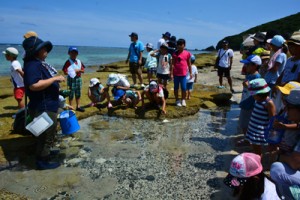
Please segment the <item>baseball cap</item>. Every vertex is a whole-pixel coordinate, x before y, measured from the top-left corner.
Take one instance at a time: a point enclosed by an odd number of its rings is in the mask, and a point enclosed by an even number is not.
[[[226,40],[224,40],[223,39],[222,44],[228,44],[230,43]]]
[[[194,55],[191,55],[191,61],[195,61],[196,59]]]
[[[100,84],[100,82],[98,78],[92,78],[90,81],[89,87],[92,87],[96,85],[96,84]]]
[[[171,37],[171,33],[170,32],[166,32],[162,34],[164,37],[170,38]]]
[[[129,36],[130,37],[138,37],[138,34],[136,32],[132,32]]]
[[[261,58],[259,56],[255,55],[251,55],[249,56],[245,59],[240,61],[242,63],[246,64],[253,63],[257,65],[261,65],[262,63]]]
[[[288,104],[296,106],[300,106],[300,88],[298,87],[296,88],[295,88],[291,90],[289,95],[287,96],[286,101]]]
[[[283,86],[277,86],[277,87],[281,92],[282,93],[286,95],[289,95],[292,89],[299,87],[300,87],[300,83],[299,83],[295,81],[291,81],[287,83]]]
[[[78,54],[79,52],[77,47],[71,46],[70,48],[69,46],[68,53],[69,53],[73,51],[76,51]]]
[[[153,49],[153,44],[151,43],[147,43],[146,46],[148,48]]]
[[[261,162],[261,158],[259,155],[252,153],[246,153],[248,152],[237,155],[237,156],[233,159],[230,166],[229,173],[224,180],[224,182],[227,186],[232,187],[237,187],[241,185],[247,181],[247,179],[260,173],[264,170],[263,169]]]
[[[282,46],[285,41],[285,39],[280,35],[275,35],[272,39],[268,39],[267,42],[268,43],[273,44],[273,45],[278,47],[282,47]]]
[[[6,55],[11,55],[17,57],[19,53],[17,49],[13,47],[8,47],[5,51],[1,52]]]

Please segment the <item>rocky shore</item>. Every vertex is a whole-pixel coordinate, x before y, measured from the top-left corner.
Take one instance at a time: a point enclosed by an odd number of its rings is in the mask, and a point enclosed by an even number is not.
[[[203,68],[196,85],[193,98],[188,104],[188,110],[181,110],[172,105],[174,100],[171,96],[168,102],[167,116],[157,116],[158,110],[149,110],[141,117],[140,113],[133,110],[126,111],[120,107],[116,108],[112,113],[107,113],[106,108],[99,107],[87,108],[88,113],[78,113],[82,130],[71,136],[60,135],[59,147],[62,151],[57,158],[64,165],[56,170],[42,171],[36,171],[32,165],[34,158],[30,156],[33,152],[31,139],[22,137],[2,134],[3,138],[0,142],[2,153],[2,158],[0,168],[2,194],[8,195],[12,192],[20,194],[19,199],[170,199],[224,199],[224,188],[221,182],[233,153],[232,139],[237,136],[237,119],[239,111],[238,106],[229,104],[239,101],[242,77],[240,75],[239,53],[235,53],[235,59],[232,73],[235,92],[232,97],[230,91],[216,89],[218,79],[212,67]],[[108,72],[101,72],[96,74],[85,74],[86,80],[98,74],[103,83]],[[18,150],[23,147],[18,144],[27,144],[26,149],[21,155]],[[220,108],[215,105],[227,105]],[[3,125],[7,122],[0,120]],[[85,98],[84,103],[89,103]]]

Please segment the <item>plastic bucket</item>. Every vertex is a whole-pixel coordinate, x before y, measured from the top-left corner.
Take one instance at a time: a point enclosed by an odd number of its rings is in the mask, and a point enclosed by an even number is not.
[[[59,116],[59,120],[62,131],[62,134],[68,135],[77,132],[80,128],[77,118],[74,112],[75,111],[67,110],[62,112],[61,112]]]
[[[277,129],[273,128],[274,121],[276,120],[285,124],[286,123],[288,122],[284,117],[280,116],[275,116],[271,118],[267,127],[265,130],[265,137],[268,143],[275,144],[276,144],[280,143],[283,137],[285,130],[286,129]]]

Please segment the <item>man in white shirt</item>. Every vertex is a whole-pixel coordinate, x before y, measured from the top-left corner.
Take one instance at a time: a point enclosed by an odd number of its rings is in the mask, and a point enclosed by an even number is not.
[[[223,76],[225,76],[227,78],[230,89],[233,94],[234,91],[232,85],[232,80],[230,75],[230,71],[232,66],[233,60],[233,51],[231,48],[230,50],[228,45],[229,45],[228,41],[224,40],[222,42],[222,49],[219,49],[217,56],[219,56],[216,58],[220,60],[219,61],[217,64],[219,80],[219,84],[218,88],[225,88],[223,85]]]

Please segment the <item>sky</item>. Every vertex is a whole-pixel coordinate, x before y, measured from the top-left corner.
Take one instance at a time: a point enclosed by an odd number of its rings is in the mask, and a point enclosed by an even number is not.
[[[83,1],[67,0],[22,0],[6,1],[2,0],[0,10],[0,43],[13,43],[22,44],[24,33],[30,30],[36,31],[42,40],[49,40],[55,45],[101,46],[102,47],[128,47],[130,43],[130,39],[128,35],[132,32],[137,32],[141,41],[145,44],[149,42],[155,45],[164,32],[168,31],[177,38],[185,38],[188,49],[201,49],[214,45],[224,37],[237,34],[255,26],[285,17],[300,12],[300,0],[253,0],[249,1],[237,0],[163,0],[153,0],[149,1],[141,0],[87,0]]]

